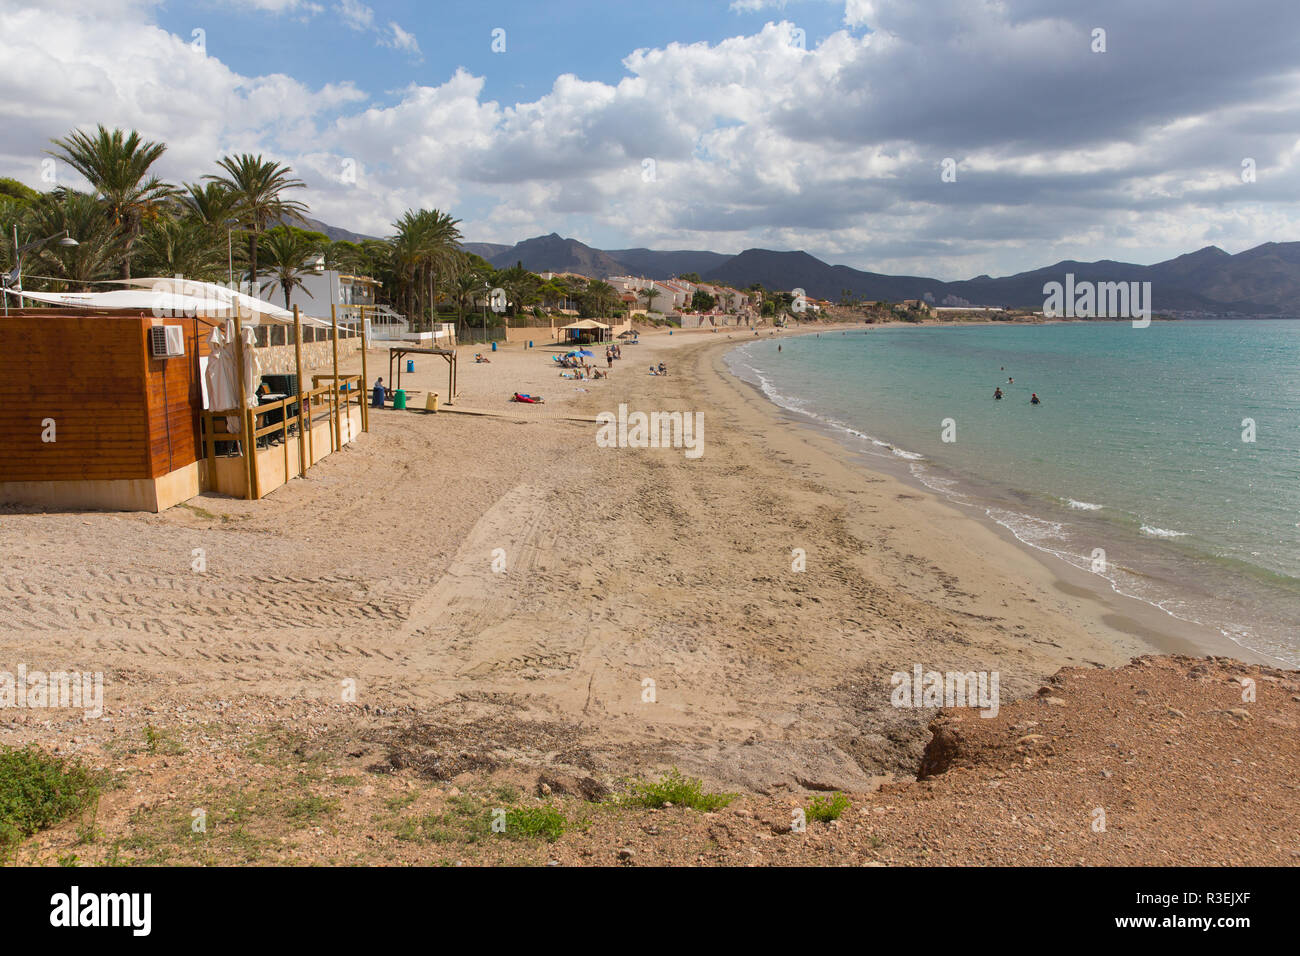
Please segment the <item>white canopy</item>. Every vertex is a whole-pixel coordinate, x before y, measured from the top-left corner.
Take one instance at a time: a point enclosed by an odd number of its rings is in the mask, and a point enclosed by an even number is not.
[[[273,324],[293,325],[293,313],[252,296],[214,284],[180,279],[153,278],[145,279],[118,280],[135,288],[91,293],[47,293],[11,290],[4,290],[35,301],[86,309],[124,309],[150,311],[158,317],[223,317],[238,314],[248,325],[256,325],[263,321]],[[331,327],[329,322],[305,315],[300,317],[303,325],[309,327]]]
[[[246,315],[251,315],[250,324],[257,324],[256,320],[259,315],[276,324],[293,324],[293,312],[248,294],[222,285],[177,277],[155,277],[123,280],[115,280],[122,284],[147,289],[160,294],[169,293],[202,299],[218,306],[223,302],[235,304],[226,307],[228,312],[238,307],[241,319]],[[303,324],[310,327],[330,327],[329,321],[304,314],[300,315]]]

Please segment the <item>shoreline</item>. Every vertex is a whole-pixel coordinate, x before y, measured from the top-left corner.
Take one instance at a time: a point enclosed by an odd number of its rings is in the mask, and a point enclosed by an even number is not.
[[[1072,565],[1052,552],[1019,538],[1012,530],[988,515],[980,504],[963,505],[936,492],[903,468],[890,469],[854,447],[853,441],[815,417],[778,404],[754,384],[739,377],[721,360],[714,370],[745,385],[754,399],[774,410],[776,418],[792,421],[840,447],[858,466],[878,475],[886,475],[951,508],[954,512],[981,522],[1009,545],[1038,560],[1046,570],[1057,578],[1053,586],[1064,593],[1106,607],[1097,620],[1115,631],[1144,641],[1154,653],[1227,657],[1244,662],[1289,667],[1287,662],[1239,644],[1215,627],[1184,618],[1141,598],[1120,592],[1107,580]],[[787,336],[862,329],[860,325],[839,325],[785,332]],[[930,327],[965,327],[971,325],[1014,325],[1019,323],[993,321],[986,323],[926,323]],[[1052,320],[1059,323],[1078,320]]]

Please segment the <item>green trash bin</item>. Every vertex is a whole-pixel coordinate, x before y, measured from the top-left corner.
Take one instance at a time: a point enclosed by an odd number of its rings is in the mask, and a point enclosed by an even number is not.
[[[394,392],[393,409],[406,409],[406,393],[404,389],[399,389]]]

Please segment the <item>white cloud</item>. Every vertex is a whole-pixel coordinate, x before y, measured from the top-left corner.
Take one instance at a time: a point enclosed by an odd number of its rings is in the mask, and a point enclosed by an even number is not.
[[[359,0],[340,0],[336,9],[343,23],[354,31],[370,33],[376,36],[376,45],[397,50],[416,58],[420,57],[420,47],[414,34],[407,31],[394,21],[389,20],[386,26],[381,26],[376,23],[374,10]]]
[[[358,31],[364,31],[372,29],[374,24],[374,13],[373,9],[357,0],[341,0],[337,8],[339,15],[346,26]]]
[[[751,36],[630,51],[616,83],[562,73],[544,94],[516,104],[486,99],[483,78],[460,69],[439,84],[410,86],[358,112],[365,95],[347,84],[312,89],[285,75],[242,76],[150,23],[148,4],[116,1],[136,11],[132,30],[108,30],[58,0],[39,11],[0,4],[0,32],[14,40],[0,66],[0,172],[39,186],[37,171],[49,138],[94,122],[134,127],[171,145],[162,170],[172,180],[193,180],[228,150],[261,150],[290,163],[309,184],[313,215],[343,227],[380,235],[407,207],[436,206],[463,218],[468,238],[504,242],[554,230],[603,245],[672,248],[798,248],[861,268],[954,278],[1018,271],[1060,258],[1130,255],[1144,262],[1216,242],[1233,251],[1267,240],[1293,239],[1300,225],[1300,85],[1289,68],[1285,7],[1267,0],[1241,0],[1277,14],[1271,21],[1245,15],[1220,21],[1180,5],[1159,31],[1127,17],[1121,0],[1100,0],[1113,52],[1091,55],[1083,22],[1067,20],[1049,0],[1004,0],[978,8],[948,0],[923,15],[899,0],[848,3],[845,16],[862,18],[874,32],[837,31],[805,51],[794,44],[791,23],[769,23]],[[357,29],[418,56],[416,39],[391,21],[381,29],[368,6],[345,0]],[[1245,186],[1237,176],[1244,155],[1258,162],[1258,183]],[[939,163],[949,155],[959,161],[957,183],[940,183]],[[354,185],[339,174],[346,161],[359,172]],[[1210,35],[1224,40],[1225,49],[1195,43]],[[652,181],[641,175],[646,158],[656,162]],[[1197,83],[1212,69],[1215,84]]]
[[[229,0],[233,6],[245,8],[277,15],[292,14],[298,14],[308,18],[322,12],[325,8],[311,0]]]
[[[421,53],[418,43],[414,35],[406,31],[396,22],[390,21],[388,27],[390,34],[388,39],[381,38],[380,44],[417,56]]]

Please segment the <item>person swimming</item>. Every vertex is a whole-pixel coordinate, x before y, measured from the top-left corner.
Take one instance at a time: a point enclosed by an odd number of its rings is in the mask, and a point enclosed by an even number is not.
[[[1000,387],[997,387],[993,396],[995,400],[1000,400],[1004,397]]]
[[[1041,404],[1040,400],[1036,393],[1031,393],[1031,404],[1036,405]]]

